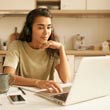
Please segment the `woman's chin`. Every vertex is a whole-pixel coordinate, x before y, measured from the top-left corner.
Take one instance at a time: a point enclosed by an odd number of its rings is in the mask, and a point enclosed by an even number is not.
[[[40,43],[43,44],[47,43],[47,40],[43,41]]]

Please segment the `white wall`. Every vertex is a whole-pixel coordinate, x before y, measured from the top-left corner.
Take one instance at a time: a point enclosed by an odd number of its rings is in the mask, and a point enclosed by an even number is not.
[[[5,17],[0,17],[0,37],[3,41],[7,39],[8,39],[8,38],[10,35],[11,34],[14,32],[14,27],[18,27],[18,32],[22,31],[21,30],[21,26],[22,28],[25,18],[26,17],[18,17],[20,16],[14,17],[9,17],[3,16]]]
[[[110,18],[106,18],[100,17],[102,18],[95,17],[91,17],[87,18],[83,17],[84,18],[77,17],[72,18],[66,17],[68,18],[54,18],[53,21],[54,26],[56,31],[60,37],[61,42],[63,42],[63,37],[65,37],[65,45],[66,49],[71,49],[72,47],[72,39],[74,35],[79,33],[80,34],[84,36],[85,36],[85,43],[86,45],[90,45],[100,43],[104,41],[105,40],[110,39]],[[0,17],[0,39],[1,37],[2,41],[8,39],[9,35],[14,32],[14,27],[17,26],[18,28],[18,32],[20,32],[25,20],[25,16],[18,16],[14,17],[14,16],[9,17],[3,16],[5,17]]]
[[[59,34],[60,35],[62,36],[60,37],[65,37],[65,44],[67,49],[72,47],[72,39],[74,36],[75,35],[79,33],[80,34],[84,36],[85,36],[85,45],[90,45],[100,43],[104,41],[105,40],[110,39],[110,26],[109,21],[110,23],[110,18],[67,18],[63,19],[61,18],[57,18],[54,22],[55,27],[57,27],[56,30]]]

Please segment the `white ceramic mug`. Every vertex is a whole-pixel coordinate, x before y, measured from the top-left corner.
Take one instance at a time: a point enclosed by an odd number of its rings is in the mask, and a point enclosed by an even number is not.
[[[9,78],[10,78],[9,74],[1,73],[0,74],[0,94],[3,93],[7,92],[9,88]]]

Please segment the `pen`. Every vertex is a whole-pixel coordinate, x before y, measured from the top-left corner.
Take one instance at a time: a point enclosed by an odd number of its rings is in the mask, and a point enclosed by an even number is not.
[[[22,88],[25,90],[30,92],[34,92],[34,93],[47,91],[47,89],[37,89],[39,90],[35,89],[37,90],[33,90],[26,88]]]
[[[18,87],[19,90],[25,95],[26,94],[23,90],[22,88]]]

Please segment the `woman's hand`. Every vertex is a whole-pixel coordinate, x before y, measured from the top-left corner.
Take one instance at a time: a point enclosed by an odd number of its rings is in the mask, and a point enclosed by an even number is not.
[[[54,49],[60,49],[63,45],[61,43],[54,41],[51,40],[47,41],[47,42],[42,44],[41,47],[41,49],[51,48]]]
[[[48,92],[53,93],[58,93],[64,91],[62,89],[58,84],[51,80],[40,80],[36,82],[37,87],[41,88],[42,89],[47,89]]]

